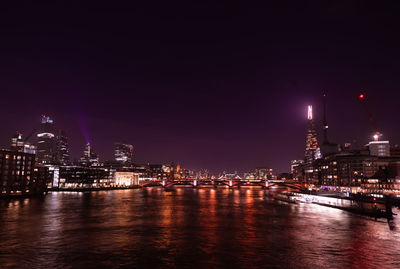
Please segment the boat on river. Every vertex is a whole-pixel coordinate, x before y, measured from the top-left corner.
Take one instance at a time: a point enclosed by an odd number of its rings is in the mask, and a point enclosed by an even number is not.
[[[294,203],[296,204],[300,202],[298,198],[294,195],[290,193],[279,193],[274,196],[274,199],[281,201],[282,201],[290,203]]]

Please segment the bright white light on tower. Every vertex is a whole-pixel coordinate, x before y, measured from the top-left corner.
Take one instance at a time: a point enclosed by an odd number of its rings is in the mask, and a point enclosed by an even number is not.
[[[308,105],[308,120],[312,120],[312,116],[313,118],[312,113],[312,106],[310,105]]]

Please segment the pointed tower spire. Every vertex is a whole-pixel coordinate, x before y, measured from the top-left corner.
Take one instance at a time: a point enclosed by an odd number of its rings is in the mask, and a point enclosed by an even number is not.
[[[312,120],[313,118],[312,110],[312,106],[310,105],[308,105],[308,120]]]
[[[313,171],[314,173],[313,163],[316,159],[320,159],[322,156],[321,157],[321,152],[318,144],[317,135],[314,124],[313,119],[312,107],[310,104],[308,107],[308,112],[307,116],[308,120],[308,125],[306,139],[306,145],[304,162],[305,166],[305,174],[307,182],[309,182],[312,177]]]

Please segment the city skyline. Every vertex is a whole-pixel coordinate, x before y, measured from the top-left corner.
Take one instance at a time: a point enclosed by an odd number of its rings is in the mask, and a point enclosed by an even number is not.
[[[400,133],[398,123],[400,116],[400,67],[399,2],[331,1],[265,1],[258,3],[235,1],[209,1],[176,3],[169,1],[137,1],[117,2],[100,0],[92,3],[65,1],[9,1],[0,7],[0,268],[348,268],[400,268]]]
[[[9,137],[19,130],[26,136],[34,127],[39,114],[48,114],[65,130],[69,138],[71,156],[79,158],[88,138],[102,158],[113,159],[113,142],[124,141],[134,145],[138,163],[162,163],[179,162],[192,169],[206,168],[215,171],[246,171],[258,166],[269,166],[280,172],[289,170],[289,160],[303,158],[307,119],[303,108],[313,104],[318,139],[322,142],[322,92],[327,93],[327,112],[329,124],[329,139],[340,144],[357,141],[360,146],[368,143],[373,130],[357,97],[360,92],[365,92],[368,97],[372,112],[384,135],[382,139],[391,141],[394,146],[400,139],[400,135],[393,121],[400,113],[397,102],[400,97],[397,69],[399,39],[395,28],[396,16],[392,8],[373,6],[375,13],[367,12],[372,6],[355,7],[351,5],[343,7],[339,4],[302,6],[287,8],[261,6],[244,8],[240,5],[222,5],[174,8],[170,6],[140,7],[124,10],[114,10],[104,22],[101,13],[108,8],[99,3],[98,10],[65,8],[56,4],[42,8],[31,6],[36,13],[25,11],[7,21],[9,15],[3,15],[1,53],[2,105],[0,109],[0,121],[3,127],[0,135],[1,147],[8,146]],[[75,14],[72,22],[69,10]]]
[[[314,120],[315,116],[312,105],[307,105],[305,114],[308,122],[305,129],[306,141],[305,145],[306,151],[305,158],[307,159],[308,149],[312,143],[316,143],[317,148],[317,152],[311,154],[317,159],[322,157],[319,146],[320,145],[324,146],[325,140],[327,136],[328,126],[326,120],[326,109],[324,115],[320,117],[323,121],[321,125],[322,130],[315,130],[315,124]],[[52,131],[50,132],[56,133],[54,144],[54,151],[54,158],[60,162],[59,158],[59,137],[66,141],[69,139],[64,130],[55,124],[53,119],[47,115],[41,115],[41,124],[50,122],[52,126]],[[66,163],[63,159],[60,164],[65,164],[69,162],[77,164],[80,164],[84,163],[83,159],[87,154],[91,154],[87,147],[92,148],[93,144],[88,140],[90,140],[88,136],[84,138],[86,142],[83,149],[79,152],[78,156],[69,156],[70,145],[63,146],[65,149],[61,152],[66,151],[68,155],[67,154],[68,161]],[[369,145],[368,143],[374,143],[370,141],[377,139],[372,131],[368,142],[360,144],[355,141],[348,141],[345,143],[337,144],[328,142],[327,148],[327,153],[337,151],[335,150],[340,150],[340,147],[344,148],[352,143],[351,147],[361,149]],[[126,146],[130,147],[130,157],[122,157],[124,159],[133,157],[133,145],[120,142],[113,142],[112,158],[101,158],[100,163],[106,161],[114,161],[121,162],[122,158],[116,156],[121,154],[116,152],[116,145]],[[25,141],[26,137],[20,131],[16,131],[16,134],[11,139],[11,147],[14,147],[14,139],[18,138],[19,140],[28,142],[28,145],[35,145],[41,139],[33,138],[34,143],[31,138]],[[246,173],[253,171],[255,167],[259,167],[262,165],[257,165],[246,170],[235,168],[232,171],[225,168],[221,168],[213,172],[214,175],[232,172],[237,173],[239,170],[239,174]],[[43,131],[39,125],[33,129],[30,133],[29,131],[28,137],[36,136],[38,134]],[[178,163],[184,164],[185,160],[173,160],[164,162],[166,164]],[[327,94],[323,92],[322,96],[325,110]],[[290,172],[290,162],[289,164],[289,169],[282,171],[274,171],[280,173],[285,173]],[[195,170],[199,171],[203,169],[209,169],[206,167],[202,167],[200,168],[195,168]],[[141,163],[131,161],[133,159],[125,159],[130,161],[126,162],[139,164]],[[363,99],[367,96],[363,93],[361,93]],[[311,143],[311,135],[315,141]],[[275,169],[275,167],[263,165],[267,167]],[[95,154],[97,161],[99,161],[99,157]],[[150,163],[150,161],[146,161],[141,164]],[[9,144],[3,147],[4,148],[8,148]],[[373,117],[372,113],[367,117]],[[398,147],[397,142],[393,146]],[[68,143],[67,141],[62,143]],[[368,120],[373,120],[372,118]],[[122,161],[123,163],[127,161]],[[71,160],[68,159],[71,157]]]

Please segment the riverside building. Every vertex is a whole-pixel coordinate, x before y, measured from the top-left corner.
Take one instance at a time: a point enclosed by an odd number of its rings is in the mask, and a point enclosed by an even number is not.
[[[39,178],[34,178],[35,155],[27,153],[7,150],[0,150],[0,196],[19,195],[28,195],[39,194],[45,191],[46,187],[46,183]]]

